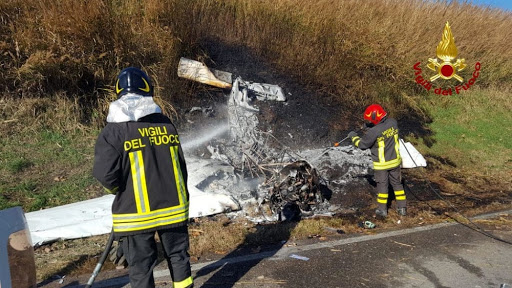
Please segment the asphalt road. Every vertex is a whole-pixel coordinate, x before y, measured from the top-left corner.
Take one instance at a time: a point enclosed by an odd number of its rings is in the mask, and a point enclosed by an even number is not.
[[[304,245],[288,246],[284,243],[279,249],[192,264],[195,287],[353,287],[474,287],[512,288],[512,245],[492,238],[455,222],[432,225],[361,236],[352,236],[332,241],[320,241]],[[98,277],[93,287],[130,287],[127,276],[106,273]],[[70,279],[63,279],[62,283],[53,282],[39,287],[51,288],[56,287],[83,287],[89,276]],[[155,270],[157,287],[173,287],[165,267],[162,262]],[[485,230],[500,238],[512,243],[512,228],[497,230]],[[501,214],[511,214],[512,210],[507,212],[487,215],[487,218]]]

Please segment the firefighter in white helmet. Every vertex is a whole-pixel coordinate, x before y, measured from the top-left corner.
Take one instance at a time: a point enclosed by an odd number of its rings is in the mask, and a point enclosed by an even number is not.
[[[119,73],[115,87],[118,99],[110,104],[107,124],[101,132],[96,142],[93,174],[107,191],[116,195],[112,206],[113,232],[122,244],[122,250],[128,263],[131,288],[155,287],[153,270],[157,263],[157,250],[154,232],[158,234],[175,288],[193,288],[193,282],[188,251],[189,245],[189,237],[187,228],[189,209],[189,194],[187,188],[187,173],[186,164],[176,128],[168,117],[161,113],[161,109],[153,100],[153,87],[149,78],[142,70],[130,66]]]
[[[389,184],[391,184],[395,197],[397,205],[397,213],[402,216],[406,216],[406,196],[401,179],[401,158],[399,150],[399,131],[397,122],[395,119],[388,117],[386,112],[379,104],[372,104],[366,108],[364,115],[364,119],[369,122],[370,127],[361,138],[356,132],[352,131],[348,135],[351,139],[354,146],[363,149],[370,149],[373,163],[374,177],[377,184],[377,197],[378,207],[375,212],[378,217],[387,217],[388,191]]]

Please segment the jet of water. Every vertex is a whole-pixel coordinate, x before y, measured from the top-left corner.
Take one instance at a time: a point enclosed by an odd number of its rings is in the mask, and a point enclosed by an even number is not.
[[[227,121],[226,122],[222,122],[212,127],[205,128],[196,133],[197,136],[191,139],[182,139],[182,149],[187,150],[195,148],[202,145],[219,136],[223,134],[229,130],[229,125]]]

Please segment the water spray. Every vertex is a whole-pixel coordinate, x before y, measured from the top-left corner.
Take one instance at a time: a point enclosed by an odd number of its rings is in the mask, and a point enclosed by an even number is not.
[[[199,137],[185,141],[183,141],[183,143],[182,148],[185,150],[194,148],[199,146],[221,135],[229,130],[229,124],[226,122],[221,123],[221,124],[211,128],[208,128],[208,132],[203,134],[204,133],[199,133],[201,134]]]

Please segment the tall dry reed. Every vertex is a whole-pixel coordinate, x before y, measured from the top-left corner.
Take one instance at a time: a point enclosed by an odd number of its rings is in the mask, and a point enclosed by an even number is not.
[[[501,10],[481,8],[459,1],[383,0],[212,0],[194,1],[178,0],[118,1],[96,0],[85,1],[49,0],[9,0],[0,2],[0,64],[0,84],[3,97],[46,97],[50,94],[63,93],[92,105],[109,90],[118,72],[128,66],[140,66],[153,76],[160,98],[173,103],[181,103],[195,94],[195,87],[177,77],[176,68],[180,56],[208,61],[208,52],[200,44],[205,39],[244,46],[274,65],[277,69],[322,92],[331,95],[347,106],[361,106],[371,101],[380,101],[399,110],[414,108],[416,95],[425,93],[414,81],[414,63],[433,58],[446,21],[450,21],[460,58],[465,58],[469,65],[465,73],[471,73],[471,66],[478,60],[483,68],[478,82],[480,86],[510,86],[512,69],[512,14]]]

